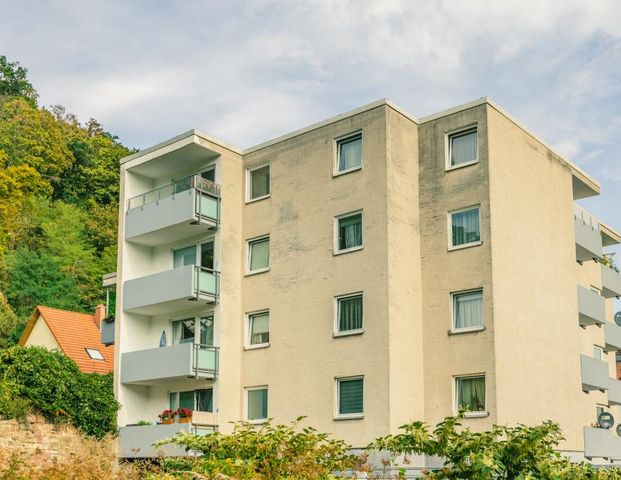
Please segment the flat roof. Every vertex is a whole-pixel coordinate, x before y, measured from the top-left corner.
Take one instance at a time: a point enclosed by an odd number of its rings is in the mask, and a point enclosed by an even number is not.
[[[388,106],[419,125],[450,115],[486,104],[493,108],[538,142],[547,148],[568,165],[574,176],[586,189],[596,193],[600,193],[600,183],[575,164],[557,152],[548,144],[496,104],[490,97],[482,97],[476,100],[441,111],[418,119],[387,98],[380,99],[345,113],[340,114],[245,149],[241,149],[214,138],[197,129],[193,129],[121,159],[120,163],[122,164],[168,147],[175,143],[193,136],[199,137],[207,141],[241,155],[249,154],[314,130],[382,106]]]

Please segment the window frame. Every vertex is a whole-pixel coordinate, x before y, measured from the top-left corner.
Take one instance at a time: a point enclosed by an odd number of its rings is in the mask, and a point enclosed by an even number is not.
[[[102,352],[98,348],[88,347],[84,347],[84,349],[90,359],[96,361],[105,361],[105,358]],[[96,352],[99,356],[94,356],[90,353],[92,352]]]
[[[180,393],[193,392],[193,405],[192,412],[208,413],[214,413],[217,411],[215,405],[215,389],[212,385],[207,387],[188,390],[182,390],[168,391],[169,401],[169,409],[175,410],[179,408],[179,401]],[[212,411],[210,412],[209,411],[197,410],[198,404],[198,392],[202,390],[212,390]],[[176,396],[176,405],[173,409],[173,406],[170,401],[172,395]]]
[[[464,418],[483,418],[489,416],[488,401],[488,383],[485,373],[474,373],[472,374],[457,375],[453,377],[453,409],[454,415],[458,415],[459,409],[458,401],[459,393],[458,380],[474,378],[483,378],[485,383],[485,401],[484,410],[478,411],[468,411],[464,412]]]
[[[334,377],[334,415],[333,419],[336,421],[347,420],[357,420],[365,418],[365,388],[364,375],[354,375],[352,376]],[[343,381],[349,381],[351,380],[362,380],[362,412],[358,413],[341,414],[339,411],[340,407],[340,383]]]
[[[267,162],[256,166],[246,168],[246,174],[245,203],[248,204],[263,200],[271,197],[272,186],[271,162]],[[254,198],[251,198],[252,188],[252,177],[251,173],[256,170],[266,167],[266,165],[269,169],[269,194]]]
[[[257,349],[266,348],[270,346],[271,336],[269,341],[265,343],[255,344],[251,344],[251,336],[252,332],[251,325],[252,318],[259,315],[266,314],[268,315],[268,335],[270,332],[270,310],[268,308],[245,313],[245,323],[244,346],[244,350],[252,350]]]
[[[364,212],[362,208],[357,210],[335,216],[333,218],[333,255],[339,255],[357,251],[364,249]],[[339,249],[339,221],[341,220],[359,214],[361,215],[361,238],[362,242],[361,245],[344,249]]]
[[[599,345],[594,344],[593,347],[593,358],[596,358],[595,359],[603,362],[608,363],[607,353],[603,347]],[[594,352],[599,351],[599,356],[596,356]]]
[[[192,343],[195,345],[201,345],[200,340],[201,329],[200,328],[200,322],[202,318],[212,317],[213,327],[213,345],[208,345],[215,347],[218,343],[216,339],[217,332],[216,325],[216,316],[215,309],[209,310],[193,315],[179,315],[169,318],[170,326],[170,341],[167,336],[167,346],[180,345],[175,343],[174,330],[174,323],[192,319],[194,323],[194,339]]]
[[[271,267],[271,241],[270,234],[266,234],[255,237],[246,240],[246,271],[245,276],[252,275],[263,273],[269,271]],[[267,267],[262,267],[251,271],[251,244],[261,241],[267,239],[269,244],[268,249],[269,254]]]
[[[244,421],[253,424],[261,424],[266,423],[269,419],[269,397],[270,397],[268,385],[258,385],[260,386],[244,387],[243,406],[243,415]],[[248,392],[258,390],[267,390],[267,414],[266,418],[256,419],[250,420],[248,417],[249,398]]]
[[[364,169],[364,139],[363,130],[360,129],[335,138],[333,142],[334,148],[333,177],[336,177]],[[356,137],[360,137],[361,147],[360,165],[339,171],[340,157],[340,145],[354,139]]]
[[[445,171],[450,171],[480,163],[480,152],[479,131],[477,123],[475,123],[450,130],[445,132]],[[452,147],[452,138],[469,133],[472,131],[476,132],[477,138],[477,149],[476,158],[473,160],[455,165],[451,165]]]
[[[365,310],[364,305],[364,292],[362,291],[355,292],[334,296],[334,313],[333,336],[336,338],[363,334],[365,330],[364,315]],[[351,298],[360,297],[362,301],[362,328],[343,331],[339,330],[340,324],[340,300]]]
[[[182,267],[175,267],[174,265],[175,251],[182,250],[191,247],[195,247],[195,257],[198,262],[193,265],[203,268],[209,268],[207,267],[202,267],[201,262],[201,249],[202,245],[209,243],[213,243],[213,270],[217,271],[218,264],[217,260],[219,252],[217,248],[217,244],[215,234],[213,234],[208,237],[200,241],[196,242],[186,242],[170,248],[171,255],[172,269],[179,268],[184,268]]]
[[[458,250],[482,245],[483,243],[482,237],[481,204],[476,204],[467,207],[449,211],[447,213],[447,221],[448,251]],[[466,212],[474,209],[478,209],[479,221],[479,240],[477,241],[462,244],[458,245],[453,245],[452,216],[455,214]]]
[[[483,287],[479,287],[475,288],[455,291],[450,293],[450,327],[449,334],[462,334],[482,331],[485,330],[485,313],[483,308],[482,311],[481,325],[477,326],[457,328],[455,320],[455,298],[460,295],[480,292],[481,296],[481,300],[484,308],[484,291]]]

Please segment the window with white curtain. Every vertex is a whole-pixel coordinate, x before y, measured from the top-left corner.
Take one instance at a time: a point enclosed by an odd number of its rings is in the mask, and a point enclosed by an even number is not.
[[[455,378],[455,386],[456,398],[455,411],[462,409],[467,413],[484,413],[486,410],[486,392],[485,375],[475,376],[459,377]]]
[[[363,328],[363,295],[361,294],[353,294],[336,297],[337,307],[337,323],[336,328],[338,334],[360,333]]]
[[[476,127],[450,134],[448,135],[449,155],[449,167],[453,167],[473,163],[478,160],[478,138]]]
[[[248,202],[265,198],[270,197],[270,165],[265,165],[253,168],[247,170],[246,183],[247,181],[247,200]]]
[[[360,249],[363,244],[363,227],[362,212],[357,212],[339,216],[336,219],[336,239],[335,251],[338,253]]]
[[[483,291],[480,289],[471,291],[455,293],[452,294],[453,326],[453,331],[479,329],[483,326]]]
[[[247,346],[251,347],[264,346],[269,345],[269,311],[264,311],[248,314],[248,329]]]
[[[480,225],[480,208],[479,206],[452,212],[450,214],[450,221],[451,233],[450,237],[451,247],[455,247],[479,244],[481,240]]]
[[[356,170],[362,167],[362,133],[359,133],[343,138],[337,140],[337,164],[336,173],[344,173],[350,171]]]
[[[256,273],[268,270],[269,268],[269,259],[270,255],[269,246],[269,236],[268,236],[248,241],[248,273]]]

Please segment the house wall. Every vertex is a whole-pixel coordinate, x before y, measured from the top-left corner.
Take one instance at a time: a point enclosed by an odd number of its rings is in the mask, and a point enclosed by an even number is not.
[[[39,346],[44,347],[50,350],[55,350],[62,351],[53,334],[47,324],[40,315],[36,321],[34,326],[24,345],[27,346]]]

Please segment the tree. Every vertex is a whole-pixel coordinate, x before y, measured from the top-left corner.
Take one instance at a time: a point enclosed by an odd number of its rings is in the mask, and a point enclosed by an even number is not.
[[[15,344],[19,339],[19,335],[20,327],[22,323],[15,313],[13,311],[2,293],[0,291],[0,349],[6,348]]]
[[[424,422],[416,422],[399,427],[404,433],[382,437],[371,444],[368,448],[388,451],[395,455],[420,454],[445,458],[445,466],[437,471],[427,472],[425,478],[429,479],[480,480],[507,479],[533,480],[584,479],[604,480],[621,479],[621,470],[617,468],[606,470],[597,470],[585,463],[576,464],[561,456],[556,449],[563,438],[559,426],[549,421],[533,427],[522,425],[514,427],[494,425],[490,431],[474,432],[468,428],[461,428],[460,417],[446,417],[431,433]]]
[[[4,96],[11,97],[20,97],[26,99],[31,105],[36,106],[38,94],[27,78],[27,69],[23,67],[17,62],[9,62],[6,56],[0,56],[0,97]]]

